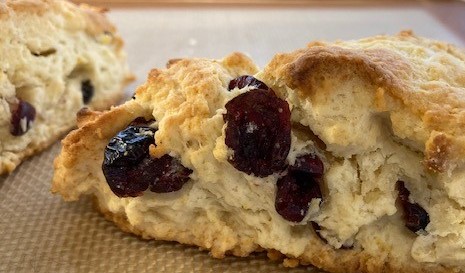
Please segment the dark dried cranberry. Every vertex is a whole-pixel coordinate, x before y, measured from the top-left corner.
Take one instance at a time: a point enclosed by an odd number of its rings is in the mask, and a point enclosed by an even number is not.
[[[237,87],[237,88],[241,89],[247,86],[251,86],[256,87],[256,89],[270,90],[268,86],[266,84],[252,76],[247,75],[243,75],[236,78],[230,81],[228,88],[229,91],[232,90]]]
[[[177,159],[172,157],[168,155],[165,155],[160,158],[156,160],[156,166],[152,170],[154,179],[150,183],[150,191],[158,193],[164,193],[176,191],[181,189],[184,184],[189,180],[189,176],[193,171],[183,166]]]
[[[290,171],[287,175],[278,180],[277,185],[277,190],[275,204],[276,211],[286,220],[294,222],[299,222],[303,220],[309,208],[309,204],[313,198],[322,198],[322,196],[318,182],[314,179],[312,175],[304,172],[296,171]]]
[[[404,212],[403,218],[405,222],[405,226],[411,230],[411,231],[416,232],[420,230],[424,230],[430,221],[428,213],[418,204],[409,202],[409,197],[410,193],[405,186],[403,181],[398,181],[396,186],[399,193],[398,197],[398,201],[402,207]]]
[[[154,143],[154,137],[155,129],[148,127],[130,126],[121,131],[114,137],[110,141],[105,150],[102,169],[108,184],[113,192],[119,197],[138,196],[149,187],[149,177],[153,163],[149,154],[149,146]]]
[[[107,182],[113,193],[119,197],[134,197],[142,195],[144,191],[148,189],[151,175],[152,173],[153,161],[148,154],[146,157],[141,159],[139,163],[135,165],[120,166],[114,165],[103,164],[102,169]]]
[[[149,122],[143,118],[137,118],[125,129],[121,131],[114,137],[110,141],[105,150],[105,155],[102,167],[104,175],[111,190],[119,197],[134,197],[142,195],[144,191],[150,188],[150,190],[159,193],[177,191],[188,181],[192,170],[186,168],[176,159],[168,155],[165,155],[157,159],[150,157],[149,150],[149,146],[155,143],[154,137],[155,129],[137,124],[145,124]]]
[[[289,170],[294,171],[300,171],[305,172],[311,174],[315,177],[318,178],[322,177],[322,176],[324,172],[324,167],[323,163],[319,157],[314,154],[307,154],[296,158],[295,164],[289,167]]]
[[[84,104],[88,104],[92,98],[94,94],[94,87],[91,81],[90,80],[86,80],[81,83],[81,88],[82,96]]]
[[[152,128],[143,126],[130,126],[121,131],[114,137],[110,141],[105,150],[105,154],[104,165],[120,166],[135,165],[148,155],[150,144],[154,144],[154,134],[156,130]]]
[[[227,122],[225,133],[225,144],[235,152],[229,161],[235,168],[248,174],[253,174],[260,177],[265,177],[275,172],[282,171],[286,165],[286,158],[290,149],[291,137],[290,111],[287,102],[275,96],[270,92],[262,89],[258,89],[253,91],[244,93],[234,98],[225,105],[227,112],[223,117],[224,121]]]
[[[20,136],[26,133],[31,127],[31,123],[35,120],[36,112],[35,108],[29,103],[20,99],[19,102],[11,105],[11,109],[10,132],[13,136]]]

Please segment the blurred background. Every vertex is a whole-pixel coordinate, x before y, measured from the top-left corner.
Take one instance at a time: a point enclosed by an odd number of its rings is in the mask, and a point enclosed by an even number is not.
[[[419,35],[452,43],[461,47],[465,47],[465,2],[461,0],[445,0],[441,1],[425,0],[390,1],[382,0],[261,0],[97,0],[73,1],[79,3],[86,3],[109,8],[108,15],[119,30],[125,42],[131,68],[137,76],[137,81],[128,89],[128,97],[136,87],[144,81],[149,70],[155,67],[163,67],[170,58],[197,57],[220,58],[235,50],[248,54],[262,68],[276,53],[290,51],[303,47],[310,41],[321,40],[355,39],[380,34],[395,34],[402,30],[409,29]]]

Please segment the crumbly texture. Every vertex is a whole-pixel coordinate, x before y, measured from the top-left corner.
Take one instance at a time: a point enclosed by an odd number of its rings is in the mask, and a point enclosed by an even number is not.
[[[12,172],[24,158],[42,150],[55,141],[74,126],[76,112],[84,106],[100,110],[106,109],[120,101],[123,95],[123,87],[134,78],[128,69],[122,41],[115,28],[106,18],[104,14],[105,10],[85,5],[77,6],[67,1],[53,0],[8,0],[0,3],[0,77],[0,174]],[[24,135],[15,136],[10,133],[12,112],[11,107],[20,100],[28,102],[36,109],[36,117],[31,127]],[[88,104],[84,104],[81,86],[84,81],[89,81],[94,89],[94,93]]]
[[[465,53],[451,45],[418,37],[409,32],[403,32],[396,36],[379,36],[353,41],[331,43],[315,42],[296,52],[276,55],[263,71],[258,71],[249,59],[240,54],[233,54],[220,61],[197,59],[172,61],[167,69],[153,70],[144,85],[137,90],[135,99],[107,112],[84,111],[80,113],[79,128],[64,139],[62,152],[56,160],[52,191],[59,193],[67,200],[76,200],[83,195],[95,195],[100,211],[125,230],[149,238],[172,240],[208,249],[214,257],[220,258],[227,254],[245,256],[254,251],[267,250],[271,259],[284,259],[284,265],[310,264],[331,272],[419,272],[465,272],[465,196],[462,189],[465,182],[465,98]],[[325,170],[320,186],[323,193],[323,202],[311,201],[308,213],[301,223],[292,223],[282,218],[275,210],[276,183],[280,174],[260,178],[238,171],[228,161],[231,152],[225,144],[225,124],[222,117],[226,102],[249,89],[226,90],[230,80],[243,74],[253,74],[276,91],[278,96],[287,101],[291,110],[292,132],[291,148],[287,160],[291,165],[299,155],[314,151],[324,160]],[[155,119],[158,130],[155,135],[156,147],[149,152],[155,157],[168,153],[179,158],[183,165],[193,170],[190,181],[178,192],[160,194],[146,191],[141,197],[119,198],[111,192],[101,170],[104,149],[110,138],[139,116]],[[406,228],[401,209],[396,203],[398,193],[395,187],[397,180],[403,180],[410,193],[410,201],[418,204],[428,212],[431,221],[424,231],[413,232]],[[322,229],[316,233],[309,221],[315,221]]]

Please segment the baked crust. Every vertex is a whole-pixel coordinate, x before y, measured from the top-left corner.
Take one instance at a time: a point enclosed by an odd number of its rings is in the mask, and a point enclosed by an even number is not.
[[[123,95],[123,88],[135,78],[128,70],[122,40],[115,28],[104,15],[105,9],[84,5],[77,6],[67,1],[47,0],[10,0],[0,3],[0,56],[2,60],[0,76],[0,174],[10,173],[20,164],[23,159],[46,148],[75,126],[74,115],[81,107],[86,106],[98,110],[108,109],[112,105],[119,103]],[[27,133],[21,136],[13,136],[9,133],[11,112],[10,107],[20,99],[31,103],[36,109],[37,115],[33,125]],[[89,79],[95,92],[89,104],[84,105],[79,83]]]
[[[65,200],[77,200],[82,195],[94,195],[100,211],[124,230],[148,238],[177,241],[209,250],[213,257],[221,258],[228,254],[246,256],[252,252],[266,250],[272,260],[282,259],[285,266],[312,265],[330,272],[360,273],[397,272],[417,273],[424,272],[465,272],[465,262],[461,257],[465,240],[465,227],[461,224],[465,219],[464,200],[460,186],[463,182],[462,128],[449,127],[429,119],[432,113],[448,113],[442,123],[459,126],[464,107],[460,94],[464,92],[462,53],[452,46],[413,36],[411,32],[403,32],[396,36],[378,36],[357,41],[330,43],[314,42],[304,49],[287,54],[279,54],[260,72],[246,56],[234,54],[220,61],[197,59],[170,60],[167,69],[152,69],[145,84],[138,88],[134,99],[107,112],[82,111],[79,117],[79,127],[64,139],[62,152],[56,159],[52,191],[61,194]],[[222,117],[225,103],[249,89],[227,90],[229,80],[244,74],[253,74],[273,89],[277,95],[288,102],[291,111],[292,139],[288,162],[310,151],[316,151],[324,161],[325,171],[322,181],[323,202],[310,202],[310,209],[302,223],[292,223],[283,219],[275,210],[276,181],[280,178],[279,173],[260,178],[238,171],[227,160],[230,151],[224,143],[225,124]],[[177,157],[184,166],[193,170],[190,181],[178,192],[163,194],[147,192],[136,198],[118,198],[110,190],[101,170],[104,149],[110,138],[138,117],[155,118],[158,129],[155,135],[156,147],[151,147],[151,156],[168,153]],[[400,179],[411,193],[409,200],[418,204],[429,214],[430,222],[424,231],[415,233],[406,228],[401,209],[396,205],[397,191],[394,186]],[[436,67],[424,60],[435,58],[442,60]],[[310,222],[316,222],[322,229],[316,232]]]

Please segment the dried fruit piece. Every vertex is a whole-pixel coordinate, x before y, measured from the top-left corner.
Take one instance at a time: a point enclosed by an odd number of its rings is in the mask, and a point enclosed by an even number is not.
[[[288,168],[292,171],[300,171],[308,173],[313,175],[314,177],[319,178],[323,175],[324,171],[324,167],[323,163],[319,157],[314,154],[307,154],[296,158],[295,164]]]
[[[176,191],[181,189],[184,184],[189,181],[189,176],[193,171],[183,166],[180,161],[175,158],[168,155],[165,155],[160,158],[156,159],[155,166],[152,170],[154,179],[150,183],[150,191],[158,193],[164,193]]]
[[[144,191],[148,189],[151,178],[154,161],[148,155],[135,165],[120,166],[114,165],[103,164],[102,169],[107,182],[113,193],[119,197],[134,197],[142,195]]]
[[[286,220],[294,222],[299,222],[303,220],[309,208],[309,204],[313,198],[322,198],[321,190],[320,190],[318,182],[314,179],[312,175],[308,173],[299,171],[290,171],[287,175],[278,180],[277,185],[277,190],[275,204],[276,211]]]
[[[241,89],[247,86],[252,86],[257,88],[255,89],[271,90],[266,84],[252,76],[248,75],[244,75],[236,78],[230,81],[228,88],[229,92],[230,91],[237,87],[237,88]]]
[[[105,154],[104,165],[120,166],[135,165],[148,155],[149,148],[150,144],[154,144],[154,134],[156,129],[144,126],[130,126],[121,131],[114,137],[110,141],[105,150]]]
[[[225,132],[225,144],[235,152],[229,160],[229,161],[235,168],[248,174],[253,174],[260,177],[264,177],[276,172],[282,171],[286,166],[286,159],[290,149],[291,139],[291,134],[290,111],[287,102],[275,96],[267,90],[258,89],[237,96],[226,104],[227,113],[222,116],[224,120],[227,124]]]
[[[130,126],[121,131],[114,137],[110,141],[105,150],[102,169],[108,184],[113,192],[119,197],[138,196],[149,187],[151,168],[153,161],[150,157],[149,152],[149,148],[150,144],[154,144],[154,137],[155,129],[143,126]]]
[[[20,99],[19,102],[11,105],[11,109],[10,132],[13,136],[20,136],[26,133],[31,127],[31,123],[35,120],[36,112],[35,108],[29,103]]]
[[[90,80],[86,80],[81,83],[81,88],[82,96],[84,104],[88,104],[92,98],[94,94],[94,87],[91,81]]]
[[[398,201],[402,207],[404,212],[403,218],[405,222],[405,226],[412,231],[416,232],[420,230],[424,230],[430,221],[428,213],[417,203],[411,203],[409,200],[410,191],[405,187],[404,181],[398,181],[396,187],[399,193],[398,196]]]
[[[111,190],[119,197],[134,197],[142,195],[149,187],[151,191],[159,193],[171,192],[179,190],[189,179],[192,170],[186,168],[176,159],[166,154],[160,158],[151,158],[149,152],[149,146],[155,143],[154,136],[156,129],[141,125],[150,122],[142,118],[137,118],[125,129],[121,131],[114,137],[110,141],[105,150],[105,155],[102,167],[104,175]]]

